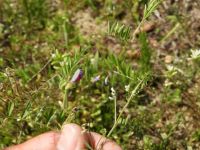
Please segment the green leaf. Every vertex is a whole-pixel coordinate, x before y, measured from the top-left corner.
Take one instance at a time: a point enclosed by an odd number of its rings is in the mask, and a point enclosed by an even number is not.
[[[128,26],[123,25],[125,24],[121,24],[118,22],[109,22],[108,25],[108,34],[114,36],[115,36],[120,39],[124,41],[126,41],[131,38],[130,34],[131,30],[132,29]]]

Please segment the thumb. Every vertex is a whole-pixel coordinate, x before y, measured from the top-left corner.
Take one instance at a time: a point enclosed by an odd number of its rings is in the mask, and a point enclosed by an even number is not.
[[[63,128],[59,139],[57,143],[57,150],[80,150],[84,148],[84,134],[83,136],[81,127],[75,124],[68,124],[64,126],[63,127]]]

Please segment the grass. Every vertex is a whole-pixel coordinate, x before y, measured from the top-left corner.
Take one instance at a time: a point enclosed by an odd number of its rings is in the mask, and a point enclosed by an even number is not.
[[[191,25],[196,16],[188,17],[189,9],[182,3],[169,4],[169,2],[157,0],[125,1],[96,0],[74,1],[70,0],[60,1],[34,0],[21,0],[17,1],[5,0],[0,2],[0,149],[11,145],[18,144],[34,136],[49,130],[60,130],[63,124],[71,122],[79,124],[85,129],[100,133],[114,140],[125,149],[143,149],[152,150],[175,149],[198,149],[200,141],[199,132],[200,128],[199,117],[200,98],[198,93],[200,88],[199,45],[198,36],[192,32],[198,30],[198,23]],[[156,21],[156,26],[145,30],[145,26]],[[190,7],[194,7],[191,2]]]

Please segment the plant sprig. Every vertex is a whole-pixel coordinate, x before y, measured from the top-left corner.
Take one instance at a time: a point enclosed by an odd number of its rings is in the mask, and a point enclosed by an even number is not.
[[[140,78],[138,83],[132,91],[129,97],[128,98],[126,103],[120,112],[110,131],[108,132],[107,137],[110,137],[114,130],[118,125],[119,123],[120,118],[121,120],[122,115],[126,109],[129,105],[131,101],[138,93],[144,86],[146,83],[148,79],[148,76],[150,75],[146,74],[141,80]]]
[[[132,38],[132,42],[134,39],[136,34],[137,34],[141,27],[144,23],[149,16],[150,18],[150,16],[157,8],[162,1],[163,0],[150,0],[146,6],[145,4],[145,6],[142,19],[135,30],[134,31],[131,37],[131,27],[127,26],[116,21],[112,22],[109,22],[108,25],[108,34],[113,35],[111,36],[115,36],[120,39],[124,41],[126,41]]]
[[[145,4],[145,6],[142,19],[137,27],[133,33],[132,38],[132,42],[135,38],[135,36],[138,32],[138,29],[139,31],[141,27],[144,23],[149,16],[150,18],[150,16],[157,8],[162,1],[163,0],[150,0],[146,6]]]
[[[163,0],[150,0],[148,4],[146,5],[145,6],[143,18],[146,19],[155,11],[158,6],[162,1]]]
[[[108,25],[108,33],[113,36],[115,36],[119,38],[124,41],[128,41],[126,40],[130,39],[131,28],[128,26],[123,25],[125,24],[121,24],[118,22],[109,22]]]
[[[59,87],[63,92],[64,95],[63,100],[63,109],[67,109],[67,105],[68,101],[67,98],[68,90],[71,86],[70,78],[71,78],[73,73],[80,67],[80,63],[83,58],[85,50],[86,49],[81,49],[80,51],[76,50],[73,57],[72,57],[67,53],[62,54],[57,51],[56,52],[53,56],[52,55],[53,59],[51,63],[55,69],[57,74],[57,76],[59,80]]]

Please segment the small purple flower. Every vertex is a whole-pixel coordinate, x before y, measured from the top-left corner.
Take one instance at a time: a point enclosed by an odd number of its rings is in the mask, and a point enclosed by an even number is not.
[[[100,80],[100,75],[97,76],[92,78],[91,81],[93,83],[94,83]]]
[[[83,76],[83,71],[81,69],[77,69],[72,78],[70,82],[75,83],[81,80]]]

